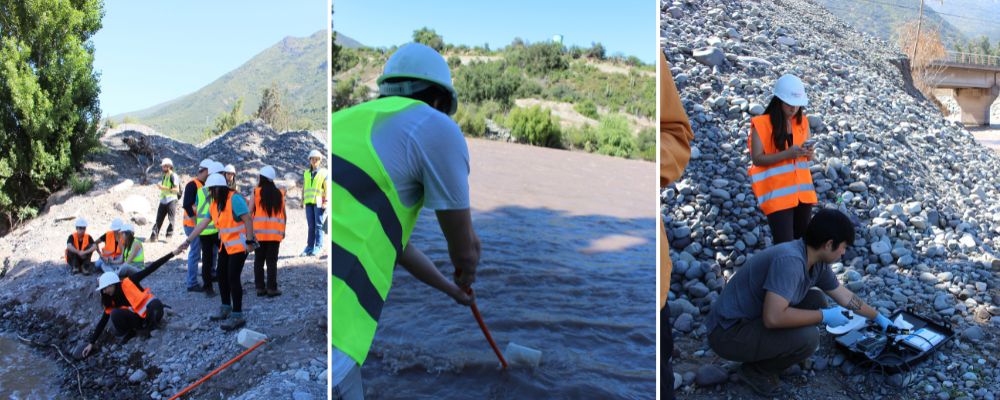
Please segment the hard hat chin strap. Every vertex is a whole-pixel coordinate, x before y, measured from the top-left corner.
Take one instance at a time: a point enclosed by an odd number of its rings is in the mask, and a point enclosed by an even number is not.
[[[429,82],[421,80],[407,80],[409,81],[393,82],[384,82],[379,85],[380,96],[407,96],[424,90],[432,86],[433,84]]]

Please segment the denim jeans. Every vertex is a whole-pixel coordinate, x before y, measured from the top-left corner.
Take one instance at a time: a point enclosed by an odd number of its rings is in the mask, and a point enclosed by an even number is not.
[[[308,230],[306,251],[317,251],[323,247],[323,216],[325,209],[317,207],[315,204],[309,204],[305,206]]]
[[[198,281],[199,263],[201,259],[201,244],[197,237],[194,239],[189,246],[187,261],[187,287],[191,288],[192,287],[198,286]],[[186,238],[193,232],[193,227],[184,226],[183,228]]]
[[[362,378],[360,370],[360,366],[355,365],[343,380],[332,388],[332,398],[335,400],[364,400],[364,393],[362,383]]]

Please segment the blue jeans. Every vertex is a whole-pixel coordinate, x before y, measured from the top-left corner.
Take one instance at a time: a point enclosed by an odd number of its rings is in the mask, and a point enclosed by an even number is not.
[[[355,365],[344,379],[336,385],[332,387],[332,398],[335,400],[364,400],[364,392],[362,382],[362,378],[359,366]]]
[[[323,217],[325,209],[317,207],[315,204],[307,204],[305,207],[308,230],[306,251],[309,252],[319,251],[323,246],[322,242],[324,218]]]
[[[189,246],[187,262],[187,287],[194,287],[199,285],[198,282],[199,263],[201,259],[201,244],[197,237]],[[193,232],[193,227],[184,226],[183,228],[186,238]]]

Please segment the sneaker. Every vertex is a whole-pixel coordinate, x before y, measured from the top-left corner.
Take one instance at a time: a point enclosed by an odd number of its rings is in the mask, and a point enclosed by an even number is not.
[[[267,296],[270,297],[276,297],[281,295],[282,293],[280,290],[276,289],[268,289],[267,292]]]
[[[210,316],[210,321],[218,321],[228,319],[231,313],[231,308],[226,306],[221,306],[217,313]]]
[[[246,323],[244,319],[240,316],[235,316],[228,319],[221,324],[220,328],[225,331],[231,331],[243,327]]]
[[[150,244],[151,243],[153,243],[157,242],[157,236],[155,235],[151,235],[149,239]]]
[[[304,249],[302,253],[300,253],[299,257],[303,257],[310,256],[313,250],[312,248],[306,247],[308,248]]]
[[[188,292],[204,292],[205,289],[201,286],[200,285],[197,285],[189,287],[187,289]]]
[[[777,374],[763,372],[751,365],[743,364],[738,372],[739,379],[758,395],[766,397],[773,397],[781,394],[781,382]]]

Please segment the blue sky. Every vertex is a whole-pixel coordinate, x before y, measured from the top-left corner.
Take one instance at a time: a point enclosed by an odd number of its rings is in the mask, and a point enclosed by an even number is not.
[[[95,46],[95,70],[101,73],[101,105],[104,116],[139,110],[195,91],[241,65],[258,53],[288,36],[304,37],[327,28],[329,12],[327,0],[300,0],[276,1],[252,0],[201,1],[179,0],[150,2],[146,1],[106,0],[103,27],[93,38]]]
[[[334,0],[334,29],[368,46],[386,47],[412,41],[412,32],[424,26],[434,29],[448,43],[480,46],[487,42],[493,49],[508,45],[516,36],[533,43],[550,39],[555,34],[562,34],[567,45],[590,46],[592,42],[601,42],[609,55],[617,52],[638,57],[646,63],[653,63],[657,50],[657,31],[658,2],[646,0],[603,1],[589,0],[557,0],[464,1],[432,0],[413,1],[399,0]]]

